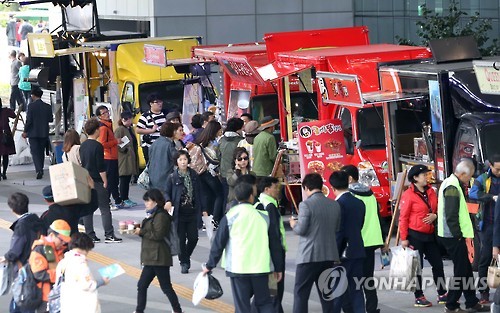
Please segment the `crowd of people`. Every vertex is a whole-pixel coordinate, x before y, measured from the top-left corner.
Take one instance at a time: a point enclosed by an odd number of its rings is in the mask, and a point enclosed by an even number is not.
[[[213,226],[217,231],[202,272],[208,273],[221,262],[230,280],[236,312],[282,312],[287,245],[285,227],[280,208],[281,182],[272,175],[278,149],[273,133],[278,121],[268,116],[257,122],[248,114],[228,119],[224,127],[211,111],[193,115],[189,135],[178,111],[164,112],[161,97],[152,93],[147,99],[150,109],[140,117],[136,127],[132,126],[133,112],[121,112],[118,127],[114,130],[108,107],[100,105],[84,126],[85,140],[72,128],[64,135],[63,162],[72,162],[89,170],[88,184],[91,189],[91,203],[65,207],[54,202],[51,186],[44,187],[42,194],[49,207],[40,217],[28,212],[28,198],[22,193],[11,194],[8,204],[17,218],[11,228],[14,232],[10,249],[3,258],[19,266],[29,264],[43,292],[42,301],[35,312],[46,312],[49,290],[64,276],[61,292],[61,307],[71,307],[72,299],[83,296],[92,304],[82,312],[100,312],[97,288],[108,283],[108,278],[95,279],[86,262],[87,254],[100,240],[93,227],[93,212],[100,209],[105,243],[120,243],[112,223],[112,211],[137,206],[129,197],[129,186],[139,174],[139,153],[142,149],[151,184],[143,197],[146,217],[134,233],[141,237],[140,261],[143,267],[137,286],[137,302],[135,313],[143,313],[146,307],[148,287],[156,276],[175,313],[183,311],[170,279],[170,268],[173,264],[173,254],[165,238],[174,231],[179,239],[178,257],[182,275],[190,272],[192,255],[197,246],[199,230],[203,227],[202,216],[213,216]],[[307,313],[310,293],[314,284],[318,287],[323,312],[380,312],[374,278],[376,249],[385,249],[377,201],[370,188],[360,183],[357,166],[347,165],[327,177],[314,173],[306,174],[302,181],[304,200],[299,204],[298,215],[290,217],[289,226],[299,238],[296,260],[293,313]],[[498,255],[500,219],[496,205],[500,186],[500,159],[493,155],[489,171],[476,179],[468,193],[463,187],[470,184],[475,167],[468,159],[460,162],[451,176],[444,180],[437,193],[427,181],[428,168],[422,165],[413,166],[408,173],[409,188],[403,193],[400,206],[399,227],[402,247],[418,250],[421,265],[425,257],[431,266],[437,289],[437,304],[444,304],[445,312],[485,312],[489,310],[489,289],[484,283],[479,286],[480,298],[476,297],[475,289],[461,280],[473,277],[465,239],[474,238],[473,226],[465,201],[466,197],[480,201],[484,208],[478,220],[481,243],[479,278],[485,278],[492,256]],[[48,137],[47,120],[39,118],[48,112],[37,89],[33,89],[24,136],[29,138],[34,159],[41,152]],[[331,299],[321,294],[320,278],[325,272],[341,267],[347,278],[346,291]],[[443,249],[454,263],[455,288],[444,287]],[[432,305],[422,291],[422,277],[418,274],[414,306],[427,307]],[[325,178],[329,182],[334,201],[323,193]],[[43,162],[35,161],[37,176],[43,175]],[[25,312],[12,299],[10,312]],[[459,300],[465,294],[465,310],[460,309]],[[83,223],[85,231],[79,234],[78,223]]]

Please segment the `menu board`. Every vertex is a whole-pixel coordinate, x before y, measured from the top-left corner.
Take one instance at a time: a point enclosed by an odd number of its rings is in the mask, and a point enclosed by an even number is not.
[[[299,141],[299,152],[302,178],[307,174],[316,172],[322,175],[324,183],[323,192],[325,195],[333,199],[335,198],[328,180],[332,172],[339,170],[344,164],[344,160],[346,153],[344,138],[341,121],[336,118],[331,120],[325,120],[301,123],[298,125]]]

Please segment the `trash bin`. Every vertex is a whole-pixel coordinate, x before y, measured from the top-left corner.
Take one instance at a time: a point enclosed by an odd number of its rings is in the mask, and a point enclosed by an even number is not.
[[[63,141],[61,140],[54,140],[52,141],[53,151],[53,157],[55,157],[55,164],[58,164],[63,162],[62,158],[63,152],[62,147],[63,149]]]

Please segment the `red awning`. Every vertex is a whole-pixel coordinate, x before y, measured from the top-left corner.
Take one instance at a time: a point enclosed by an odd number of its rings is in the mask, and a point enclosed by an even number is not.
[[[256,85],[265,85],[265,81],[259,74],[256,69],[252,66],[250,64],[247,57],[243,55],[232,54],[226,53],[216,54],[215,56],[220,66],[222,66],[224,69],[234,81],[242,82],[251,84]]]
[[[275,62],[269,64],[262,67],[256,68],[261,77],[266,81],[271,81],[279,79],[293,74],[312,67],[312,64],[302,64],[282,63],[277,61],[273,61]]]

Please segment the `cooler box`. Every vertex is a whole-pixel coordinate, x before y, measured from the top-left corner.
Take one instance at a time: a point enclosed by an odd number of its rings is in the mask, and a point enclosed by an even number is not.
[[[91,191],[87,181],[88,171],[84,168],[72,162],[63,163],[54,165],[49,167],[50,178],[53,195],[55,203],[62,205],[83,204],[89,203],[91,199]]]

